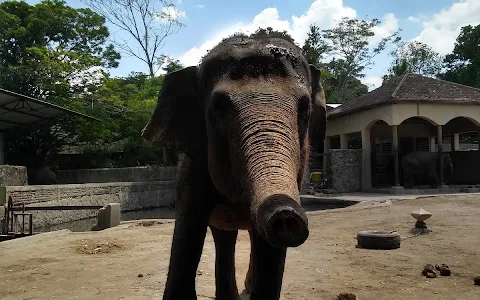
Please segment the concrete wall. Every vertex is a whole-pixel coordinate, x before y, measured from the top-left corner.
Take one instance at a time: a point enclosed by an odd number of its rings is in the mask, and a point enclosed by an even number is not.
[[[23,166],[1,165],[0,166],[0,186],[13,186],[11,185],[18,186],[27,185],[27,168]]]
[[[70,205],[104,205],[112,202],[116,202],[120,203],[122,211],[127,211],[162,207],[174,204],[173,192],[175,188],[175,181],[152,181],[140,183],[135,182],[125,183],[108,183],[61,185],[49,186],[11,186],[3,187],[3,199],[7,199],[11,196],[15,204],[19,204],[24,203],[29,206]],[[34,228],[58,224],[91,217],[98,215],[98,210],[77,210],[75,211],[33,211],[33,218]]]
[[[362,149],[347,149],[343,150],[337,149],[330,149],[331,157],[330,156],[331,166],[331,171],[332,189],[333,189],[339,192],[352,192],[361,190],[362,153]]]
[[[167,167],[159,166],[144,166],[140,167],[118,168],[85,169],[69,170],[61,170],[54,172],[56,173],[59,184],[70,184],[93,183],[118,182],[134,182],[155,181],[174,180],[176,173],[176,166]]]

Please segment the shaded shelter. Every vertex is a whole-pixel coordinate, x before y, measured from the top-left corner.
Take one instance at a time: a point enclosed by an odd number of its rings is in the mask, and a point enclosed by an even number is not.
[[[402,156],[413,151],[421,151],[444,152],[444,139],[448,138],[451,142],[451,151],[459,151],[460,134],[478,135],[480,123],[480,89],[415,74],[407,74],[384,83],[378,88],[358,98],[352,100],[340,106],[327,111],[328,120],[324,153],[328,153],[332,148],[349,149],[349,137],[361,136],[362,160],[362,190],[370,190],[374,187],[392,186],[394,190],[401,190],[401,176],[400,163]],[[440,182],[444,186],[443,170],[442,165],[444,160],[440,160]],[[340,145],[334,147],[335,142]]]
[[[47,102],[0,88],[0,165],[5,164],[5,142],[3,133],[10,131],[22,126],[30,126],[45,121],[64,118],[64,117],[71,116],[80,117],[92,120],[99,121],[99,119]]]

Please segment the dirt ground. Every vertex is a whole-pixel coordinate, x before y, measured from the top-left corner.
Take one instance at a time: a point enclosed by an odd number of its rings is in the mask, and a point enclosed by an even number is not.
[[[398,201],[381,207],[351,207],[334,211],[319,211],[309,215],[311,234],[306,243],[298,248],[289,249],[281,299],[335,299],[339,293],[352,292],[361,300],[398,300],[480,299],[480,286],[473,285],[473,277],[480,274],[480,195],[463,195]],[[0,299],[161,299],[167,272],[173,222],[162,221],[151,226],[143,226],[138,223],[128,223],[100,232],[72,233],[68,231],[59,231],[0,243]],[[355,237],[358,231],[367,229],[398,231],[404,239],[400,249],[387,251],[357,249]],[[214,299],[214,244],[209,231],[197,275],[197,293],[200,299]],[[249,247],[248,232],[240,232],[237,245],[237,280],[240,292],[244,289],[243,282],[248,265]],[[424,208],[434,215],[427,223],[432,232],[428,234],[414,237],[409,232],[415,222],[409,213],[418,208]],[[452,276],[427,279],[420,274],[426,263],[450,265]],[[241,299],[248,299],[248,295],[243,295]]]

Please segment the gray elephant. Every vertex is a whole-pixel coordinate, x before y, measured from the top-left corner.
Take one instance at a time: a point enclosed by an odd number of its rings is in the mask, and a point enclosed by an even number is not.
[[[56,174],[51,170],[45,167],[39,167],[37,168],[27,168],[27,172],[28,184],[31,185],[51,185],[58,184],[58,182]]]
[[[176,218],[168,272],[163,300],[191,300],[196,299],[195,278],[208,226],[211,230],[216,248],[215,275],[216,299],[239,299],[235,275],[235,247],[238,230],[248,230],[251,238],[250,268],[245,283],[252,299],[276,300],[280,298],[287,248],[301,246],[309,236],[308,220],[300,202],[300,192],[303,173],[309,158],[309,136],[314,134],[317,141],[324,141],[326,121],[325,98],[319,70],[309,65],[298,47],[281,38],[250,38],[243,36],[235,36],[222,41],[205,56],[198,67],[189,67],[166,75],[158,97],[157,105],[148,123],[142,131],[142,136],[154,145],[163,145],[173,141],[186,156],[179,172],[177,185]]]
[[[439,158],[440,153],[436,152],[418,151],[414,151],[402,157],[401,164],[404,182],[403,185],[407,188],[413,188],[415,179],[422,182],[429,182],[434,187],[440,186],[439,171],[439,166],[440,162]],[[453,166],[450,155],[447,153],[442,153],[443,161],[444,183],[447,182],[453,172]]]

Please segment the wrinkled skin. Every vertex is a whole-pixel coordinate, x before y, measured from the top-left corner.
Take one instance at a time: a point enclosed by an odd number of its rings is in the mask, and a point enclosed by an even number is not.
[[[404,182],[404,187],[413,189],[415,177],[421,182],[428,181],[432,187],[439,187],[441,183],[439,178],[440,176],[439,170],[440,164],[438,152],[416,151],[417,152],[412,152],[406,155],[402,158],[401,164]],[[444,183],[448,183],[447,182],[453,172],[453,166],[450,155],[447,153],[442,153],[443,161]]]
[[[317,141],[323,141],[325,135],[326,117],[324,92],[320,80],[320,71],[308,64],[297,47],[282,39],[253,40],[245,37],[233,37],[225,40],[210,51],[198,67],[189,67],[166,76],[153,115],[142,133],[144,138],[156,145],[161,145],[167,141],[175,142],[187,156],[179,171],[176,205],[176,219],[168,275],[163,300],[179,299],[188,300],[196,299],[195,277],[208,225],[212,231],[216,250],[215,272],[216,299],[239,299],[235,276],[234,252],[238,230],[249,230],[252,248],[249,271],[245,283],[252,299],[272,300],[280,298],[287,247],[297,247],[304,243],[309,234],[307,217],[300,204],[299,191],[309,153],[309,136],[313,134]]]
[[[58,184],[57,177],[55,173],[51,170],[45,167],[41,167],[39,168],[27,168],[27,172],[28,184],[31,185],[53,185]]]

